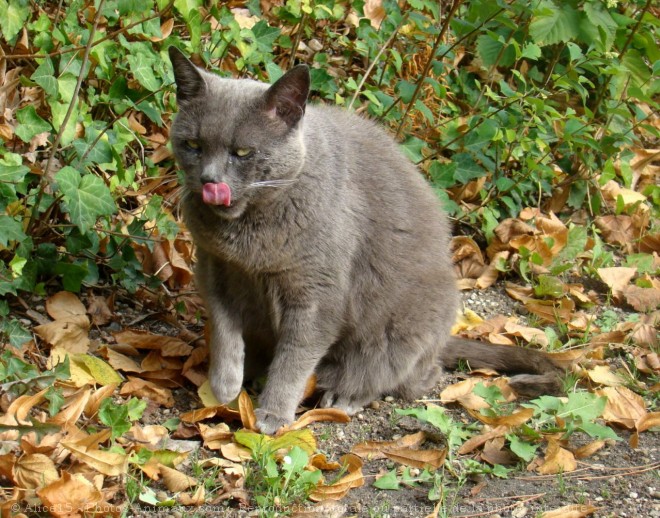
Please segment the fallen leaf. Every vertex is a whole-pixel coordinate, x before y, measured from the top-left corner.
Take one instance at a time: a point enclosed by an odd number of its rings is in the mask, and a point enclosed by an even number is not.
[[[120,395],[129,395],[137,397],[141,399],[148,399],[159,405],[169,408],[173,407],[175,403],[172,393],[169,389],[159,386],[149,381],[142,379],[129,376],[129,381],[122,386],[120,390]]]
[[[187,506],[202,506],[205,502],[205,495],[206,495],[204,486],[200,485],[192,496],[188,493],[180,493],[178,496],[178,500],[182,505]]]
[[[612,387],[622,385],[625,381],[618,375],[611,371],[610,367],[606,365],[601,365],[585,371],[585,373],[590,379],[596,383]]]
[[[638,419],[635,425],[638,432],[642,432],[648,430],[652,428],[656,428],[660,427],[660,412],[653,412],[645,415]]]
[[[594,392],[598,395],[607,397],[607,402],[602,416],[607,422],[619,424],[629,429],[635,429],[637,422],[647,414],[643,398],[622,385],[617,387],[608,387]]]
[[[78,443],[67,441],[63,441],[62,446],[71,452],[74,457],[79,461],[84,463],[103,474],[107,476],[119,476],[127,473],[129,455],[108,451],[103,451],[96,449],[89,449],[85,446]]]
[[[84,316],[86,315],[86,309],[80,300],[75,294],[65,291],[57,293],[46,300],[46,310],[49,315],[54,320],[66,319],[71,317]]]
[[[246,391],[242,390],[238,398],[238,409],[243,427],[252,431],[257,431],[257,419],[254,411],[254,407],[252,401]]]
[[[87,312],[91,317],[92,324],[96,326],[103,326],[112,321],[114,314],[110,308],[107,299],[101,296],[93,295],[90,299],[87,309]]]
[[[129,330],[112,333],[118,343],[124,343],[139,349],[147,349],[159,351],[162,356],[186,356],[190,354],[193,349],[189,344],[179,338],[161,335],[157,335],[141,331]]]
[[[548,445],[543,463],[537,468],[538,473],[543,474],[550,474],[565,473],[573,471],[577,468],[577,463],[573,454],[569,451],[561,447],[557,441],[551,440]]]
[[[606,445],[606,440],[596,440],[581,447],[574,451],[574,454],[577,459],[581,459],[589,457]]]
[[[492,417],[483,415],[477,411],[467,410],[474,418],[490,426],[501,426],[516,427],[521,425],[528,421],[533,415],[534,411],[530,408],[525,408],[509,415],[497,416]]]
[[[49,323],[40,325],[33,328],[36,334],[55,348],[61,348],[69,353],[78,354],[84,354],[88,352],[90,340],[88,335],[90,324],[88,317],[84,315],[73,315],[53,321]]]
[[[493,438],[504,436],[510,428],[506,426],[498,426],[479,435],[472,437],[463,443],[456,453],[461,455],[469,453],[478,448]]]
[[[351,449],[351,453],[370,460],[381,459],[386,458],[385,452],[391,450],[417,448],[423,444],[426,439],[426,434],[423,432],[417,432],[417,433],[404,436],[394,441],[368,441],[357,444]]]
[[[282,429],[281,433],[288,431],[304,428],[315,422],[324,422],[324,421],[340,423],[346,423],[350,421],[350,416],[347,415],[345,411],[337,408],[316,408],[308,411],[304,413],[292,424]]]
[[[59,480],[59,474],[53,461],[50,457],[36,452],[36,454],[24,455],[17,459],[13,468],[13,474],[12,478],[20,488],[33,490],[41,488]]]
[[[341,500],[351,489],[364,486],[364,477],[362,471],[362,459],[358,456],[350,453],[340,457],[340,463],[344,466],[348,473],[332,484],[328,485],[321,483],[310,493],[309,499],[316,502],[328,500]]]
[[[608,268],[598,268],[597,272],[605,284],[607,284],[610,289],[615,300],[620,301],[622,296],[624,287],[630,282],[637,272],[637,268],[623,267],[612,267]]]
[[[194,486],[199,483],[193,478],[181,472],[163,465],[160,465],[159,467],[163,482],[169,491],[174,492],[179,492]]]
[[[656,287],[651,287],[645,288],[634,285],[628,285],[623,287],[622,292],[624,300],[637,311],[642,312],[646,312],[654,310],[660,307],[660,289]]]
[[[540,518],[584,518],[596,512],[599,508],[590,505],[580,504],[572,504],[551,511],[547,511],[540,514]]]
[[[80,516],[89,516],[95,514],[95,509],[103,509],[104,516],[117,517],[121,515],[121,508],[104,501],[102,492],[97,488],[81,474],[70,474],[64,471],[60,479],[37,491],[37,495],[55,518],[72,518]]]
[[[447,454],[447,449],[424,449],[424,450],[408,448],[394,449],[383,452],[387,458],[401,464],[422,469],[437,469],[443,465]]]

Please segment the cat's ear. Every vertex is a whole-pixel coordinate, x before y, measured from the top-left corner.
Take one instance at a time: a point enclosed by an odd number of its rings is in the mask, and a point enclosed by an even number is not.
[[[205,90],[205,81],[200,71],[179,49],[174,46],[170,46],[168,50],[171,63],[172,63],[177,89],[177,103],[184,103],[197,97]]]
[[[274,117],[278,117],[284,121],[289,127],[293,127],[304,115],[307,98],[309,94],[310,82],[309,68],[305,65],[298,65],[285,74],[268,89],[265,95],[265,107],[267,115]]]

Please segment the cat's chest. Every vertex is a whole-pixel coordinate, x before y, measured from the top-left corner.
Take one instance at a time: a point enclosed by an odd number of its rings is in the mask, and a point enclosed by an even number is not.
[[[245,217],[238,220],[228,221],[216,216],[212,212],[184,206],[185,220],[196,244],[215,257],[239,264],[247,270],[255,272],[271,272],[290,268],[296,261],[302,246],[300,228],[291,226],[280,217]]]

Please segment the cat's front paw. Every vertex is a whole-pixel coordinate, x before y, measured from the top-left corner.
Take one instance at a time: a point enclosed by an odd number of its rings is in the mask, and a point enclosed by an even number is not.
[[[242,388],[242,380],[232,379],[222,379],[225,377],[217,376],[211,376],[209,380],[212,391],[219,403],[223,404],[227,404],[237,398]]]
[[[274,414],[263,408],[257,408],[255,412],[257,419],[257,426],[262,434],[271,435],[284,426],[289,424],[293,421],[293,417],[289,418]]]

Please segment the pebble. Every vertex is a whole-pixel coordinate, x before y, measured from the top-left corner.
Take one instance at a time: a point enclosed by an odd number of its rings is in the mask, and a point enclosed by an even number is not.
[[[371,409],[375,410],[379,410],[380,408],[380,402],[378,401],[372,401],[369,406],[370,406]]]
[[[511,516],[514,518],[522,518],[526,516],[528,512],[527,508],[523,506],[517,508],[512,511]]]
[[[384,401],[390,403],[394,401],[394,397],[392,396],[386,396],[384,399]]]
[[[634,499],[638,498],[638,493],[633,491],[629,493],[630,498],[634,498]]]
[[[656,499],[660,499],[660,491],[654,489],[649,492],[651,497],[655,498]]]

